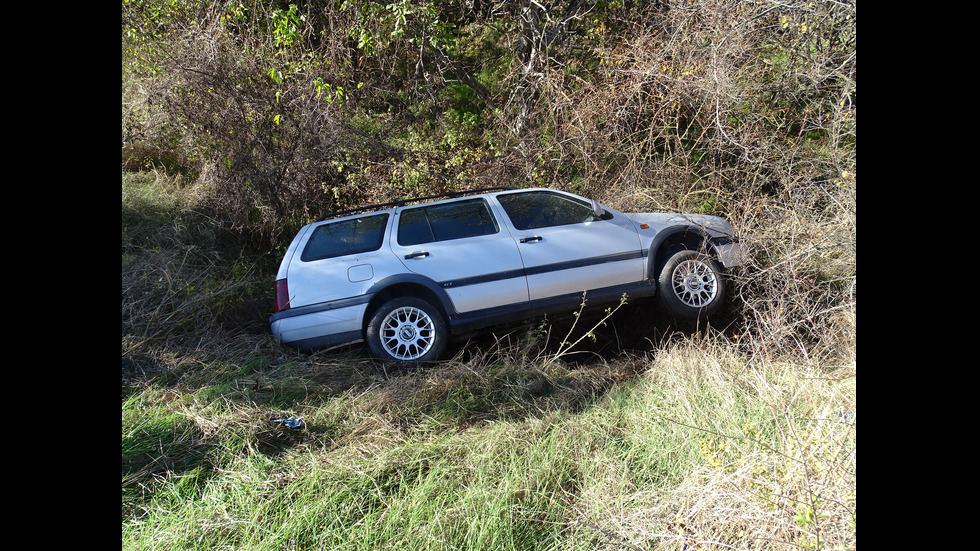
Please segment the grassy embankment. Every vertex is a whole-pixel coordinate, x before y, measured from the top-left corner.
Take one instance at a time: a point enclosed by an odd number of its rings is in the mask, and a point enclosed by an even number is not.
[[[275,346],[264,327],[277,252],[251,257],[194,210],[194,190],[149,174],[123,176],[122,487],[122,544],[124,549],[853,549],[856,545],[856,373],[853,352],[853,310],[842,354],[773,354],[710,328],[692,333],[652,333],[643,352],[596,346],[602,353],[562,354],[559,344],[568,324],[549,335],[534,327],[489,336],[435,367],[404,373],[380,371],[359,348],[305,356]],[[587,342],[614,342],[623,327],[638,328],[650,322],[635,308],[618,313]],[[306,426],[293,431],[269,420],[302,415]],[[575,340],[590,330],[584,319],[570,336]]]

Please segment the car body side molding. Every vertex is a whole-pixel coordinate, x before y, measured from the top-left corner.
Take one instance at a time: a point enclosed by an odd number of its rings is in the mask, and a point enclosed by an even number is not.
[[[586,292],[574,293],[530,301],[529,303],[503,306],[450,316],[449,323],[454,333],[472,332],[490,325],[513,322],[550,314],[573,311],[584,301],[587,309],[619,301],[625,293],[628,300],[653,296],[657,291],[656,281],[646,280],[637,283],[590,290]]]
[[[329,301],[320,303],[290,308],[273,314],[269,319],[270,323],[287,318],[327,311],[368,303],[372,295],[366,294],[364,295]]]

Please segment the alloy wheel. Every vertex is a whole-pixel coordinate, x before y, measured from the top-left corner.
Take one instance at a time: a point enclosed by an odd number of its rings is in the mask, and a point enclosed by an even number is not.
[[[709,304],[716,298],[718,291],[718,282],[716,273],[708,263],[698,259],[689,259],[678,264],[672,274],[672,287],[676,296],[684,305],[694,308],[701,308]]]
[[[386,353],[396,360],[406,361],[417,360],[426,354],[434,344],[436,337],[435,325],[429,314],[419,308],[404,306],[391,311],[383,320],[380,329],[380,342]]]

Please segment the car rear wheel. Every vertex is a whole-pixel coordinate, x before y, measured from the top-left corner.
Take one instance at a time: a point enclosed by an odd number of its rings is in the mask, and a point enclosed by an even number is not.
[[[426,301],[411,297],[392,299],[380,307],[370,319],[366,333],[366,342],[372,355],[382,361],[406,365],[421,364],[439,359],[444,350],[448,339],[446,325],[439,311]]]
[[[678,319],[691,320],[705,317],[717,311],[723,302],[726,286],[721,271],[716,262],[711,256],[693,250],[683,250],[672,255],[666,262],[660,272],[658,282],[658,295],[661,304],[668,314]]]

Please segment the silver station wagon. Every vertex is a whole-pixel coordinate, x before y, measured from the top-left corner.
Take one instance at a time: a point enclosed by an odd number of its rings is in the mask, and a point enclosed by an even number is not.
[[[685,214],[623,213],[582,197],[552,189],[496,189],[429,197],[338,213],[302,227],[291,243],[281,263],[276,280],[276,310],[270,321],[272,334],[283,343],[305,351],[364,341],[373,357],[386,362],[409,364],[438,360],[451,336],[470,333],[491,325],[578,309],[585,302],[589,306],[653,296],[660,312],[675,319],[699,319],[721,307],[726,289],[723,271],[740,264],[742,255],[731,225],[720,217]]]

